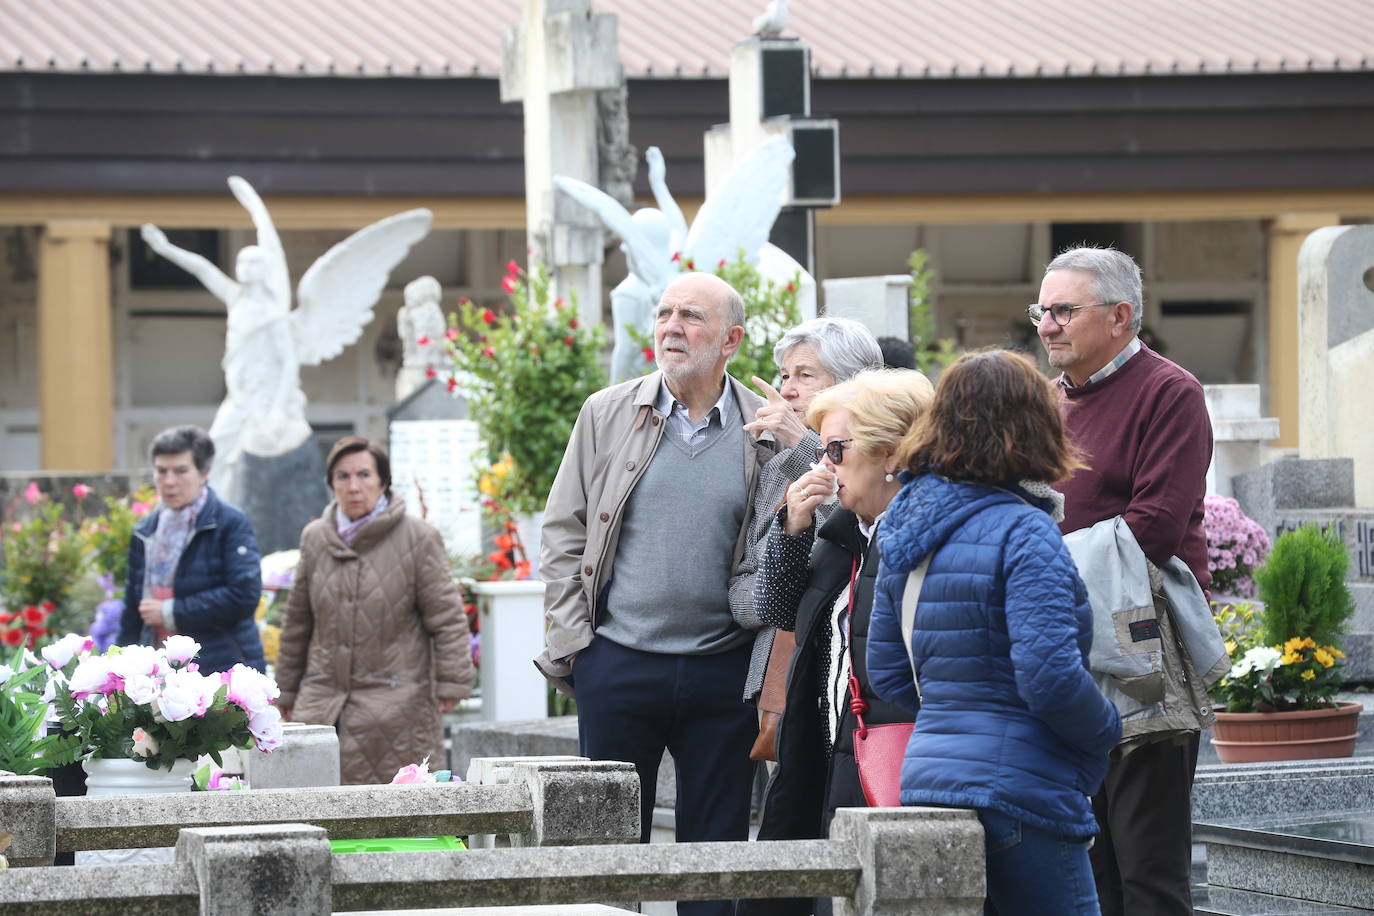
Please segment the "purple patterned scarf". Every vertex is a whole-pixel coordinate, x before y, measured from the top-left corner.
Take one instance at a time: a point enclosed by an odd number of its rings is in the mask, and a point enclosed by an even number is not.
[[[377,503],[369,513],[355,521],[350,520],[341,506],[336,508],[336,525],[339,535],[346,545],[351,545],[357,534],[365,524],[378,516],[387,508],[389,501],[384,492],[379,498]]]
[[[150,546],[148,560],[148,576],[149,598],[154,589],[172,588],[179,560],[194,531],[195,523],[208,498],[208,488],[202,487],[201,492],[191,504],[181,509],[173,509],[163,506],[159,510],[157,526]]]

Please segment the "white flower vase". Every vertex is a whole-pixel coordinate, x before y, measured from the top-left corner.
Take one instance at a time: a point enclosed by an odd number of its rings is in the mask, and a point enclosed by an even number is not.
[[[195,762],[184,759],[177,760],[171,769],[150,769],[142,761],[130,759],[92,759],[82,763],[86,774],[87,796],[163,794],[190,791]],[[79,851],[75,853],[75,865],[111,865],[133,863],[170,863],[174,861],[174,847],[154,847],[150,848]]]

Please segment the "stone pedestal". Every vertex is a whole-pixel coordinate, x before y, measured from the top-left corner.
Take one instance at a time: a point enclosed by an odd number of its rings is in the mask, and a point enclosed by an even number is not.
[[[539,581],[477,582],[472,587],[478,597],[482,645],[481,666],[482,718],[487,721],[525,720],[543,718],[547,715],[547,682],[531,662],[544,647],[545,617],[543,600],[545,585]]]
[[[909,320],[909,296],[911,277],[903,274],[850,278],[828,279],[823,282],[826,315],[850,318],[863,323],[875,337],[892,336],[904,341],[910,339]]]
[[[340,785],[340,766],[339,743],[334,726],[287,722],[283,726],[283,740],[274,751],[265,754],[254,749],[241,752],[244,765],[244,776],[252,789],[278,789]]]
[[[319,445],[313,436],[294,450],[278,456],[266,457],[243,453],[238,472],[227,492],[218,495],[243,510],[252,523],[260,551],[264,554],[299,548],[302,528],[312,520],[320,516],[332,497],[325,480],[325,468]]]

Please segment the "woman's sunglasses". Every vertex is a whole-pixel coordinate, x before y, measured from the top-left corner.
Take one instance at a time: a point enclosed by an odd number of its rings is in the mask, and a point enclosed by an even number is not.
[[[844,452],[854,440],[851,438],[839,440],[834,440],[816,449],[816,458],[818,462],[824,457],[828,457],[834,465],[840,465],[843,461]]]

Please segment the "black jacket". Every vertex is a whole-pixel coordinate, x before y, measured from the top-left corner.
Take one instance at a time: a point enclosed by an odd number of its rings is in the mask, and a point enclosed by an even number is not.
[[[254,615],[261,593],[261,572],[259,551],[250,521],[239,509],[221,501],[211,489],[193,532],[179,560],[174,579],[174,612],[178,632],[195,639],[202,647],[195,660],[202,674],[224,671],[239,662],[263,672],[265,668],[263,650]],[[125,595],[118,645],[150,643],[152,630],[144,624],[137,610],[145,587],[146,543],[155,534],[159,511],[150,514],[137,524],[130,546]]]
[[[819,530],[805,576],[804,590],[797,601],[795,625],[797,644],[789,669],[785,709],[778,733],[778,767],[768,787],[759,832],[759,839],[799,839],[824,837],[836,807],[865,805],[854,761],[853,730],[858,724],[850,710],[847,690],[833,749],[829,748],[823,716],[829,715],[825,678],[830,650],[830,614],[849,580],[853,558],[862,555],[856,586],[851,631],[851,656],[862,694],[870,707],[865,719],[868,726],[913,721],[909,713],[876,697],[869,684],[866,662],[868,630],[879,560],[876,537],[866,546],[854,513],[839,508]],[[759,575],[763,577],[771,565],[766,556]],[[792,590],[781,583],[783,593]]]

